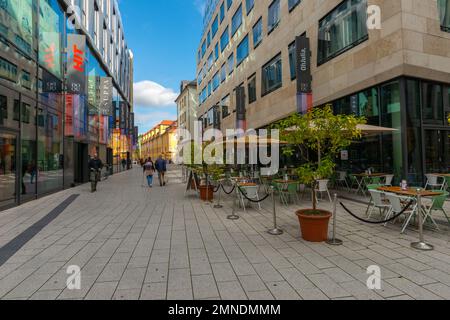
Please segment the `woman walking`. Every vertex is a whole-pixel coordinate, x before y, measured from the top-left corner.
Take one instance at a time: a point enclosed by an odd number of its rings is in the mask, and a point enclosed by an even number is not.
[[[148,184],[148,185],[151,189],[153,186],[153,176],[155,172],[155,167],[153,162],[151,158],[148,158],[143,166],[144,174],[146,176]]]

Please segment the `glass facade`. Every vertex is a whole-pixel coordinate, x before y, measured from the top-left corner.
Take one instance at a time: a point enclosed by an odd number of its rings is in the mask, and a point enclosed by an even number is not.
[[[0,208],[16,205],[43,195],[70,187],[78,183],[87,182],[89,177],[87,170],[88,156],[97,152],[104,163],[118,164],[119,160],[113,160],[113,153],[120,159],[128,159],[132,146],[129,104],[121,95],[120,90],[112,89],[112,102],[102,104],[102,84],[109,78],[113,84],[110,88],[116,86],[100,62],[100,54],[91,49],[83,37],[85,50],[80,69],[80,74],[84,84],[79,86],[80,92],[75,94],[64,89],[64,80],[68,78],[69,73],[64,67],[71,59],[68,36],[77,34],[76,29],[66,28],[66,16],[59,0],[4,0],[0,7]],[[125,112],[119,112],[120,105],[124,106]],[[128,81],[120,74],[121,82]],[[125,68],[125,62],[118,62]]]
[[[411,186],[420,186],[424,184],[425,175],[429,173],[445,173],[450,171],[450,124],[444,115],[450,113],[450,104],[446,94],[450,89],[450,85],[409,78],[400,78],[340,99],[331,103],[335,113],[348,114],[354,114],[366,117],[368,124],[395,129],[397,131],[381,134],[364,136],[361,140],[351,146],[348,151],[349,159],[339,161],[340,169],[355,173],[359,173],[371,168],[377,172],[395,174],[395,184],[406,178]]]
[[[438,6],[439,15],[441,24],[441,28],[443,31],[450,32],[450,1],[446,0],[437,0]]]

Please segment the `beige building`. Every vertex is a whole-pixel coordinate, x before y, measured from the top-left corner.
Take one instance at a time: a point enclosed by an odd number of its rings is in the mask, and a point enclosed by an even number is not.
[[[193,131],[194,122],[197,121],[198,103],[197,85],[196,81],[182,81],[180,87],[180,94],[176,100],[177,107],[178,123],[178,127],[181,129],[186,129],[192,133]]]
[[[150,157],[155,160],[161,155],[168,161],[174,161],[173,157],[176,155],[177,147],[176,131],[177,127],[177,122],[169,120],[164,120],[153,128],[153,129],[146,133],[141,136],[141,156],[144,160]]]
[[[247,128],[262,128],[297,111],[297,53],[295,45],[296,36],[307,36],[310,45],[313,106],[331,104],[336,113],[352,113],[367,117],[369,123],[398,129],[397,133],[369,138],[349,150],[350,160],[343,160],[342,167],[354,171],[370,168],[395,174],[397,178],[422,183],[426,173],[450,170],[450,128],[445,120],[450,111],[450,0],[244,0],[224,1],[209,0],[206,7],[204,30],[197,55],[199,108],[204,127],[219,126],[223,129],[237,127],[236,88],[243,87],[245,91],[244,110]],[[381,9],[381,29],[368,29],[368,9],[375,5]],[[375,12],[369,12],[376,20]]]

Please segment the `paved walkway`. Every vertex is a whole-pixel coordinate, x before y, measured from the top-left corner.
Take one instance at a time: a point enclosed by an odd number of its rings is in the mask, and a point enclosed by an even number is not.
[[[381,227],[362,224],[339,211],[339,237],[346,242],[340,247],[308,243],[300,240],[298,222],[293,213],[296,208],[279,208],[279,222],[287,233],[278,237],[269,235],[265,232],[272,222],[270,200],[263,205],[269,210],[240,212],[241,220],[227,221],[226,216],[231,213],[231,200],[227,198],[224,209],[214,209],[210,204],[202,203],[194,196],[184,197],[184,186],[180,183],[178,170],[169,173],[170,184],[165,188],[156,187],[151,190],[142,186],[142,175],[139,169],[114,176],[99,185],[99,193],[91,194],[87,185],[64,191],[4,212],[0,212],[0,248],[7,246],[11,256],[0,268],[0,298],[5,299],[283,299],[450,299],[450,233],[447,228],[440,232],[426,231],[426,238],[437,247],[433,252],[418,252],[410,248],[410,242],[417,239],[417,233],[413,231],[401,236],[398,226]],[[367,289],[367,266],[378,265],[382,271],[382,290],[372,291]],[[77,264],[81,269],[81,290],[70,290],[66,287],[67,267]],[[61,213],[54,209],[72,195],[78,195]],[[364,206],[346,201],[352,210],[364,210]],[[31,234],[31,240],[25,243],[18,242]],[[330,205],[324,202],[320,205],[326,208]]]

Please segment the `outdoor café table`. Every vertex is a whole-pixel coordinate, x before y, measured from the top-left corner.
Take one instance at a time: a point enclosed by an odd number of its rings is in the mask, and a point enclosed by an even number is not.
[[[363,173],[359,174],[354,174],[353,176],[357,179],[358,187],[356,194],[358,194],[361,190],[362,195],[366,195],[366,193],[367,185],[371,183],[367,181],[370,179],[375,178],[379,178],[387,176],[389,174],[381,173],[374,173],[370,174],[366,173]]]
[[[419,192],[417,189],[413,188],[409,188],[406,190],[404,190],[400,187],[381,187],[376,190],[378,190],[384,192],[397,194],[398,195],[407,197],[415,199],[417,202],[417,198],[420,194],[421,197],[432,197],[439,196],[443,193],[441,192],[437,192],[429,191],[422,189]],[[426,215],[425,211],[424,214]],[[423,210],[423,208],[420,209]]]

